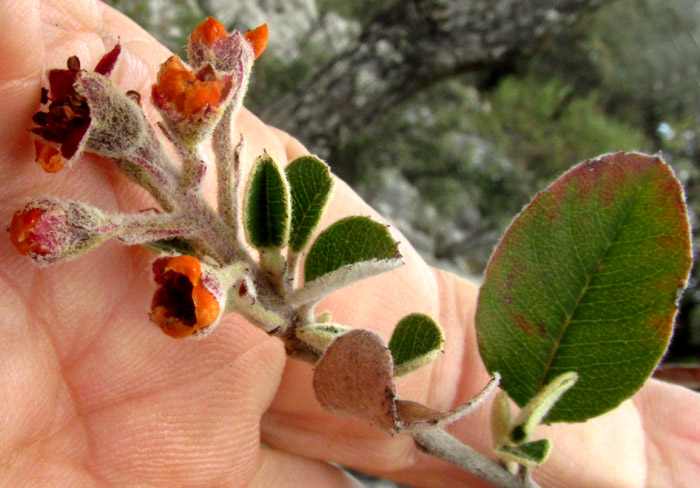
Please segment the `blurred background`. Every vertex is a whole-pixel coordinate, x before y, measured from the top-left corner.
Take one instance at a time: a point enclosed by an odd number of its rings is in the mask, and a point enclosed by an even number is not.
[[[107,0],[182,57],[189,31],[207,15],[218,18],[228,29],[246,30],[268,22],[271,40],[265,53],[256,63],[245,105],[265,121],[295,135],[402,231],[430,263],[478,280],[497,241],[511,220],[531,198],[572,165],[606,152],[635,150],[663,154],[684,184],[695,230],[700,209],[700,4],[697,0],[375,0],[189,0],[175,3],[164,0]],[[697,268],[689,290],[685,292],[672,347],[666,363],[700,364],[700,291]]]

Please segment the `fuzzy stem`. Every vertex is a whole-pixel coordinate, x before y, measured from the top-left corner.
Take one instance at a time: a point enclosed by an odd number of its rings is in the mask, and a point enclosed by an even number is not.
[[[186,237],[196,233],[196,223],[184,217],[171,214],[145,215],[140,214],[134,215],[118,215],[111,217],[114,227],[114,236],[118,238],[128,245],[145,244],[158,240],[176,237]]]
[[[289,249],[287,259],[287,265],[283,279],[283,288],[285,296],[289,295],[293,291],[298,287],[298,271],[297,271],[300,254]]]
[[[225,223],[233,229],[234,233],[238,234],[238,190],[241,178],[241,162],[243,158],[244,139],[242,135],[239,142],[234,149],[231,136],[233,118],[232,120],[233,108],[228,107],[216,127],[213,136],[213,147],[216,160],[217,176],[217,193],[218,211]]]
[[[539,488],[533,480],[525,480],[513,475],[500,465],[467,445],[461,442],[445,431],[440,429],[433,429],[415,432],[410,434],[420,449],[426,453],[450,463],[495,485],[502,488]]]
[[[182,159],[183,163],[182,180],[184,187],[193,192],[200,191],[207,167],[205,162],[198,147],[187,148],[183,147]]]

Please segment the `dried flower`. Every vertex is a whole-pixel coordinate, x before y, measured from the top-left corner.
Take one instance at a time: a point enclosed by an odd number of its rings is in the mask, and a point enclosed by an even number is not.
[[[220,287],[215,286],[216,282],[212,283],[212,276],[202,277],[202,265],[196,258],[189,256],[172,257],[160,258],[153,263],[154,281],[160,285],[153,298],[151,308],[151,318],[167,335],[176,338],[186,337],[211,326],[219,319],[223,307],[218,303],[222,300]]]
[[[91,113],[87,98],[77,91],[75,85],[81,73],[80,62],[75,55],[67,60],[67,69],[54,69],[49,72],[49,89],[42,88],[40,101],[44,105],[50,102],[47,111],[39,111],[33,117],[33,121],[39,126],[30,130],[52,145],[39,140],[35,143],[36,161],[48,172],[57,172],[70,160],[75,159],[84,143],[85,136],[91,124]],[[115,66],[122,47],[118,43],[111,51],[104,55],[95,68],[95,73],[108,77]]]

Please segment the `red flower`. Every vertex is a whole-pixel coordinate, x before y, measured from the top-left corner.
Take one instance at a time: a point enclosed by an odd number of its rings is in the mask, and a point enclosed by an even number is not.
[[[189,256],[179,256],[170,258],[160,258],[153,263],[154,279],[160,285],[153,298],[151,308],[152,312],[151,317],[164,333],[175,338],[183,338],[211,325],[219,318],[221,311],[218,300],[204,285],[201,278],[202,274],[200,262],[196,258]]]
[[[81,71],[79,58],[72,56],[67,60],[67,69],[56,69],[49,71],[49,89],[42,88],[40,101],[44,105],[50,103],[46,112],[39,111],[33,116],[33,120],[39,127],[34,128],[30,131],[52,144],[47,144],[41,141],[35,142],[36,160],[47,172],[55,172],[61,169],[68,160],[75,156],[91,123],[89,106],[86,99],[77,93],[74,85]],[[114,67],[122,48],[118,43],[111,51],[104,55],[95,68],[96,73],[106,76],[110,74]]]

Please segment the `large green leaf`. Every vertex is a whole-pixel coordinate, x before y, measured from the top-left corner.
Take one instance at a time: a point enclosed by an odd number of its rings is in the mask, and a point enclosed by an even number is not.
[[[366,217],[354,216],[339,220],[321,233],[311,247],[305,262],[304,274],[305,282],[308,283],[332,272],[353,265],[362,265],[372,269],[374,262],[378,268],[382,267],[382,261],[393,262],[401,258],[397,248],[397,244],[385,226]]]
[[[269,155],[265,154],[258,158],[250,173],[246,192],[244,212],[244,221],[247,239],[251,245],[257,249],[272,248],[280,248],[286,245],[289,235],[291,210],[289,186],[278,164]]]
[[[681,187],[670,168],[659,158],[636,154],[614,153],[578,165],[537,196],[514,221],[491,258],[479,296],[477,314],[477,335],[481,355],[489,371],[502,373],[501,387],[522,407],[545,385],[563,373],[575,370],[579,376],[578,381],[551,410],[544,422],[581,421],[608,411],[636,392],[647,379],[667,347],[680,293],[686,283],[691,263],[689,226]]]
[[[442,331],[437,323],[431,318],[422,314],[415,313],[404,317],[397,325],[391,337],[389,345],[394,361],[394,372],[397,377],[413,371],[433,361],[442,351],[444,340]]]
[[[307,245],[324,212],[331,195],[334,182],[327,165],[315,156],[303,156],[292,161],[285,170],[291,191],[292,203],[292,216],[289,246],[292,251],[299,252]]]

